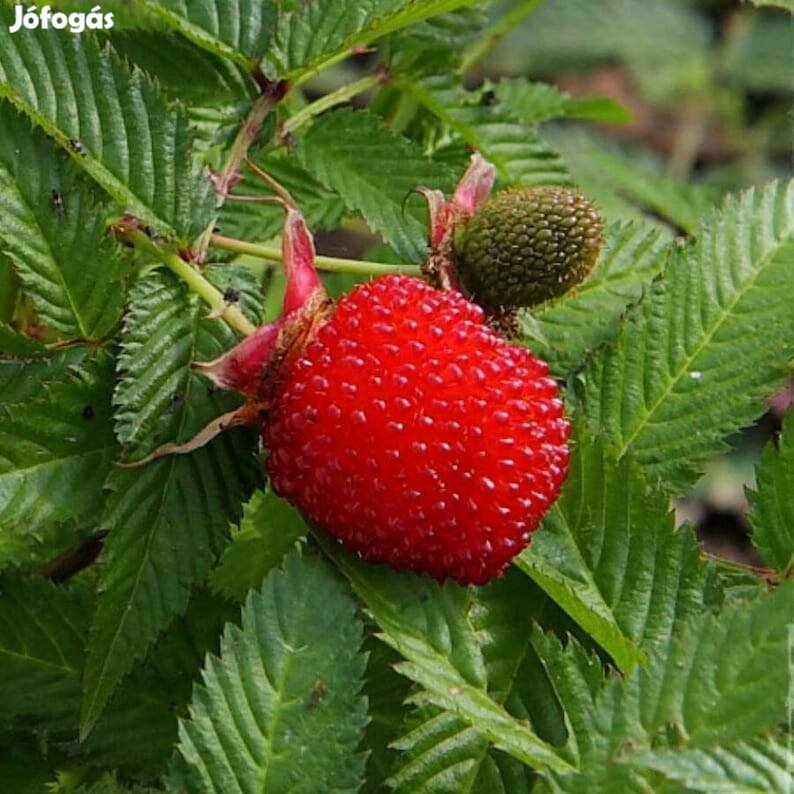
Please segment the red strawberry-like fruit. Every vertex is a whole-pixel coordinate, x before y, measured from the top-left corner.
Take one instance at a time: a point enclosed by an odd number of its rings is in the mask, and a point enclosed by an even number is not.
[[[260,328],[218,360],[196,366],[220,386],[240,390],[248,399],[242,407],[217,419],[185,445],[162,447],[155,455],[189,451],[233,424],[258,423],[268,452],[266,465],[274,490],[300,509],[307,517],[364,558],[468,584],[483,584],[499,573],[526,546],[541,517],[555,499],[567,472],[569,431],[555,381],[547,376],[548,367],[523,347],[509,343],[486,325],[484,311],[453,289],[442,291],[417,278],[389,275],[357,287],[332,306],[315,271],[313,242],[299,211],[288,203],[282,244],[287,286],[281,318]],[[484,181],[469,179],[459,192],[465,200],[480,200]]]
[[[465,583],[482,584],[500,572],[527,543],[531,532],[558,493],[568,465],[568,424],[564,419],[555,381],[547,377],[547,366],[523,348],[506,342],[484,324],[484,312],[455,292],[440,292],[417,278],[386,276],[357,288],[338,302],[333,314],[288,372],[263,431],[272,486],[320,526],[365,558]]]

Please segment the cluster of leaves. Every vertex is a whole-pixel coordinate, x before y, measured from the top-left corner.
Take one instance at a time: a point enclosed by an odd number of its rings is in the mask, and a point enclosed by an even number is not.
[[[202,275],[253,325],[267,315],[275,290],[268,275],[212,246],[214,232],[265,241],[277,234],[281,215],[271,207],[225,201],[246,153],[291,191],[314,230],[364,225],[382,239],[379,258],[416,264],[427,254],[423,217],[404,197],[417,184],[449,191],[474,147],[496,165],[500,185],[573,183],[575,176],[538,130],[547,119],[622,120],[625,111],[608,99],[575,99],[549,86],[515,78],[466,89],[463,75],[490,43],[537,4],[516,1],[493,20],[475,0],[142,0],[118,3],[116,28],[100,37],[40,29],[10,34],[11,4],[0,3],[0,773],[0,790],[113,793],[121,790],[493,792],[786,791],[792,776],[790,725],[786,726],[788,630],[794,619],[794,480],[794,416],[763,456],[751,500],[754,543],[769,569],[763,578],[702,556],[690,526],[676,527],[670,506],[731,434],[764,413],[764,399],[785,382],[794,354],[794,191],[777,182],[710,205],[714,196],[672,181],[655,184],[657,215],[694,233],[687,242],[672,241],[669,226],[614,218],[596,270],[577,292],[521,316],[523,339],[564,380],[577,433],[571,473],[560,500],[509,573],[482,589],[464,588],[361,563],[331,543],[266,488],[255,433],[224,433],[203,449],[131,469],[113,463],[138,460],[163,443],[185,441],[237,399],[214,390],[190,365],[215,358],[239,337],[170,270],[157,265],[187,250],[207,262]],[[105,229],[124,212],[147,228],[147,244],[128,252]],[[348,85],[342,59],[376,45],[378,57],[358,56],[372,72]],[[343,83],[311,103],[301,87],[330,69]],[[340,106],[365,89],[371,92],[366,110]],[[256,194],[266,188],[246,176],[237,191]]]

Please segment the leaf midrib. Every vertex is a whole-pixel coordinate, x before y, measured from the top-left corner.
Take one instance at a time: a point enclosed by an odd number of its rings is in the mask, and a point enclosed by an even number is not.
[[[148,533],[144,550],[129,597],[124,600],[125,605],[129,606],[132,602],[133,596],[138,590],[143,570],[150,557],[150,553],[155,534],[159,531],[163,508],[177,465],[177,455],[171,455],[168,464],[168,472],[163,487],[160,492],[156,513],[158,520],[154,523],[152,531]],[[108,664],[125,623],[130,610],[125,608],[106,652],[102,666],[96,678],[97,683],[94,689],[94,695],[89,702],[89,706],[86,710],[90,715],[97,700],[97,695],[100,689],[99,684],[104,678]],[[185,391],[183,406],[177,432],[175,437],[180,438],[184,429],[191,387],[194,379],[188,375]],[[192,307],[190,363],[195,359],[199,317],[199,313],[197,307]],[[101,715],[97,714],[90,722],[86,719],[86,723],[81,729],[81,734],[85,737]]]
[[[685,372],[689,370],[693,362],[712,341],[714,337],[726,322],[733,317],[733,311],[736,306],[753,288],[757,280],[775,258],[781,247],[786,245],[788,234],[788,227],[785,233],[778,238],[773,250],[766,256],[762,258],[761,263],[742,288],[738,289],[735,297],[720,314],[718,319],[713,323],[710,331],[703,338],[691,354],[684,357],[681,364],[674,372],[673,377],[669,379],[664,389],[646,411],[645,415],[635,428],[623,442],[618,451],[618,459],[622,458],[645,427],[652,424],[650,418],[672,392],[674,387],[681,379]],[[665,298],[670,295],[665,289]]]

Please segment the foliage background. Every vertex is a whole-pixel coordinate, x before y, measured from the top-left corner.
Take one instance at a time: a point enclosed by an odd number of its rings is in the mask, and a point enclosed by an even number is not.
[[[785,379],[794,356],[791,196],[771,179],[791,176],[791,23],[786,4],[623,0],[520,0],[491,4],[381,0],[264,3],[253,0],[116,0],[114,32],[98,37],[0,33],[0,786],[3,791],[338,791],[786,791],[791,782],[786,659],[794,546],[794,431]],[[216,210],[204,167],[226,175],[242,140],[254,159],[291,190],[317,234],[320,254],[390,264],[420,262],[426,252],[421,204],[402,200],[417,183],[450,190],[474,146],[497,165],[501,184],[575,183],[596,200],[611,228],[594,278],[567,299],[522,314],[522,337],[567,384],[577,450],[568,488],[528,550],[505,577],[478,592],[362,565],[310,530],[298,514],[263,488],[253,434],[235,430],[193,454],[130,470],[111,462],[139,459],[164,442],[185,440],[212,417],[238,404],[189,369],[231,347],[237,336],[173,275],[185,243],[209,252],[208,283],[240,292],[238,322],[259,323],[278,311],[281,278],[258,257],[236,257],[208,240],[213,230],[275,249],[282,216],[276,208],[227,202]],[[150,227],[128,252],[104,227],[126,209]],[[273,111],[259,92],[265,75],[301,83]],[[325,276],[335,295],[365,276],[347,272]],[[262,127],[252,144],[240,123],[244,117]],[[234,191],[263,192],[248,175]],[[713,557],[701,553],[691,523]]]

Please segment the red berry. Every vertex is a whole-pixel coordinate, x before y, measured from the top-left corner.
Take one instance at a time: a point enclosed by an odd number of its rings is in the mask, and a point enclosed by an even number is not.
[[[569,430],[555,381],[547,376],[547,365],[519,346],[506,342],[484,324],[483,310],[454,292],[441,292],[415,277],[387,276],[358,287],[338,302],[334,312],[286,375],[262,435],[269,450],[267,465],[274,490],[302,510],[308,517],[366,559],[477,585],[502,572],[510,560],[528,544],[530,534],[557,496],[567,470]]]

